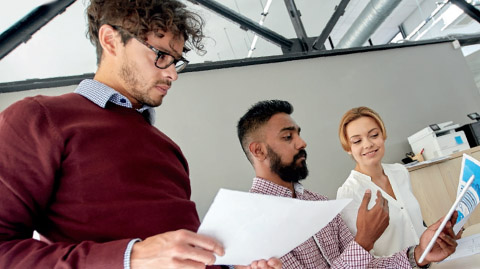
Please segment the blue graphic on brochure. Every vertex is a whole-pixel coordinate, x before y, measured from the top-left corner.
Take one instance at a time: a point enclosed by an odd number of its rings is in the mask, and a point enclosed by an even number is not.
[[[468,155],[464,154],[463,156],[460,176],[459,183],[457,191],[457,196],[459,195],[472,175],[475,177],[472,184],[463,198],[457,207],[458,216],[457,221],[454,227],[454,232],[457,233],[466,222],[471,214],[479,203],[480,185],[480,162]]]

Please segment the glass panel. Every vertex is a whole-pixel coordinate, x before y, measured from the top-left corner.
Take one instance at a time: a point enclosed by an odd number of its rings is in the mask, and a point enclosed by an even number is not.
[[[95,50],[85,36],[86,28],[85,7],[88,1],[76,1],[72,6],[41,29],[25,44],[21,45],[0,61],[0,83],[5,82],[37,78],[61,77],[95,72],[96,68]],[[401,0],[396,8],[380,23],[374,25],[375,29],[369,37],[374,45],[433,39],[441,37],[463,34],[480,34],[480,24],[472,19],[461,10],[447,1],[429,0]],[[186,0],[180,0],[206,19],[205,56],[191,52],[186,55],[191,64],[209,62],[213,62],[246,58],[255,36],[253,32],[243,30],[238,25],[200,5],[195,5]],[[320,35],[341,0],[324,0],[320,1],[304,0],[295,0],[295,4],[300,11],[303,25],[311,42]],[[328,39],[325,43],[326,50],[335,50],[339,42],[371,0],[351,0],[330,34],[333,48]],[[285,1],[273,0],[263,26],[289,39],[297,38],[294,28],[285,5]],[[0,12],[0,31],[7,29],[15,22],[46,1],[19,0],[6,2]],[[268,0],[215,0],[218,2],[254,21],[259,22]],[[254,57],[281,55],[282,51],[278,45],[259,37],[252,55]],[[479,9],[480,0],[468,0]],[[370,46],[367,41],[360,46]],[[398,31],[403,31],[405,38]]]
[[[480,33],[480,24],[464,13],[461,9],[447,1],[427,0],[403,0],[388,14],[379,14],[375,12],[369,12],[365,19],[360,23],[356,21],[363,10],[367,8],[368,1],[351,1],[347,7],[345,15],[341,17],[331,34],[332,39],[335,47],[344,36],[347,31],[354,23],[359,24],[368,23],[372,18],[376,19],[387,16],[383,21],[379,19],[377,23],[373,25],[374,30],[370,37],[372,41],[373,45],[383,45],[391,42],[398,43],[396,42],[427,40],[454,35],[463,34],[471,34]],[[404,30],[406,38],[395,38],[400,28]],[[470,1],[478,8],[480,1]],[[364,42],[362,46],[369,46],[368,42]]]
[[[471,71],[473,75],[474,79],[476,85],[480,92],[480,45],[476,44],[478,45],[463,46],[462,49],[463,54],[465,57],[467,64]]]
[[[27,42],[22,44],[0,60],[0,82],[16,81],[30,79],[60,77],[78,75],[95,72],[96,68],[96,61],[95,50],[93,46],[86,37],[86,22],[84,1],[76,1],[61,14],[57,16],[51,21],[35,33]]]
[[[34,1],[30,0],[17,0],[13,1],[3,1],[2,6],[0,10],[0,34],[6,30],[11,26],[37,7],[49,1],[45,1],[37,0]]]
[[[189,52],[185,57],[191,62],[189,64],[221,61],[246,58],[255,34],[250,31],[246,31],[240,28],[239,25],[199,5],[193,5],[186,1],[187,6],[198,13],[205,19],[206,23],[205,33],[207,37],[204,42],[206,54],[200,55],[193,51]],[[255,57],[283,54],[280,47],[270,42],[260,41],[260,37],[253,55]],[[260,21],[262,10],[261,0],[250,0],[252,8],[247,12],[252,17],[254,13],[256,18],[250,18],[256,22]],[[235,1],[221,1],[222,4],[235,11],[249,10],[242,0],[235,3]],[[275,18],[270,12],[264,24],[267,28],[268,21]],[[271,11],[276,6],[272,1]],[[277,3],[283,4],[283,1],[273,1]],[[292,33],[294,33],[293,28],[289,22]],[[288,27],[283,28],[284,33]],[[257,12],[252,12],[255,8]],[[247,14],[241,14],[247,17]]]
[[[469,34],[480,33],[480,24],[465,13],[458,7],[448,2],[449,3],[443,3],[439,5],[434,9],[431,12],[423,21],[417,22],[416,27],[407,32],[407,40],[413,41],[430,39],[454,35]],[[413,23],[414,18],[407,18],[411,20],[408,21],[412,26],[416,24]]]

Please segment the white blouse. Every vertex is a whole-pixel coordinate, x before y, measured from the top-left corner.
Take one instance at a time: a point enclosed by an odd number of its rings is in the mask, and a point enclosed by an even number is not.
[[[420,236],[426,229],[423,225],[423,220],[419,204],[412,191],[409,174],[405,167],[400,164],[382,164],[384,172],[388,177],[395,196],[396,200],[371,181],[370,177],[357,171],[353,170],[345,182],[337,191],[337,199],[346,198],[352,198],[353,200],[341,213],[342,217],[354,236],[357,232],[356,225],[356,221],[358,210],[363,198],[366,189],[372,189],[372,196],[367,208],[371,209],[375,204],[377,190],[381,191],[383,197],[388,200],[389,210],[389,225],[374,245],[371,254],[378,257],[385,256],[389,256],[406,248],[406,247],[418,244]]]

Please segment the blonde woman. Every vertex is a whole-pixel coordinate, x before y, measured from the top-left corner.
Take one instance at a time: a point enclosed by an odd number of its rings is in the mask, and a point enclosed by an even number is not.
[[[400,164],[383,164],[382,159],[385,152],[385,142],[387,135],[383,121],[377,113],[368,107],[357,107],[346,112],[342,118],[339,128],[339,138],[343,149],[355,160],[356,165],[343,185],[338,189],[337,198],[352,198],[353,202],[342,211],[342,217],[353,234],[356,235],[356,224],[357,212],[366,189],[370,189],[373,195],[379,190],[384,198],[388,200],[389,212],[389,226],[375,243],[371,253],[376,256],[388,256],[409,246],[418,244],[421,235],[425,229],[419,204],[412,192],[409,174],[405,167]],[[369,207],[373,207],[375,200],[372,196]]]

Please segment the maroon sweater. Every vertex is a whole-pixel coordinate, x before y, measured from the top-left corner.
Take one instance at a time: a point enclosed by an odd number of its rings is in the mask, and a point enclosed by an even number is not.
[[[62,96],[52,97],[39,96],[25,99],[14,104],[0,114],[0,268],[123,268],[123,257],[127,243],[133,238],[143,238],[172,230],[185,229],[196,231],[199,225],[199,219],[194,204],[190,199],[190,187],[187,162],[178,146],[164,134],[150,124],[135,110],[110,104],[104,110],[79,94],[70,93]],[[33,230],[37,230],[44,238],[43,242],[31,239]]]

